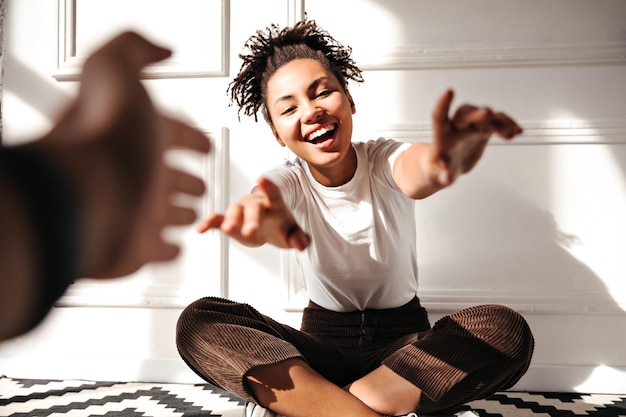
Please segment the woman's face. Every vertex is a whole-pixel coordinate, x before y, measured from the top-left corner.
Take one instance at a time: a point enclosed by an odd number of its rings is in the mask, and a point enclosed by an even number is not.
[[[296,59],[284,65],[275,72],[267,83],[267,106],[272,123],[273,132],[279,143],[287,147],[295,154],[307,162],[315,178],[321,183],[328,186],[341,185],[351,178],[356,168],[356,159],[351,146],[352,130],[352,115],[356,111],[352,98],[342,87],[337,78],[320,63],[313,59]]]

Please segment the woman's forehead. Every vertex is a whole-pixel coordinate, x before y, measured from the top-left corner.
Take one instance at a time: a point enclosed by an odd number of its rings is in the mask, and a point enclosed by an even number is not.
[[[301,88],[309,89],[321,83],[328,82],[337,82],[336,78],[332,72],[317,60],[308,58],[304,59],[295,59],[285,64],[276,70],[274,74],[269,78],[267,86],[268,88],[268,96],[272,91],[279,90],[287,90]]]

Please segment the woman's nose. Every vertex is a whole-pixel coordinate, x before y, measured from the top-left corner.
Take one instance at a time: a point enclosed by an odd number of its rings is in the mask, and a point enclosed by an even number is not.
[[[305,106],[305,110],[303,114],[303,121],[306,123],[312,123],[318,120],[322,114],[323,110],[313,102],[308,102]]]

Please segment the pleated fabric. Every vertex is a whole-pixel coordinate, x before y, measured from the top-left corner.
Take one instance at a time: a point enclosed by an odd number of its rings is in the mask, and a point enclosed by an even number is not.
[[[190,368],[205,380],[249,401],[257,402],[244,383],[246,374],[255,367],[274,364],[291,358],[300,358],[328,380],[343,387],[384,364],[423,391],[416,413],[429,414],[451,411],[466,403],[511,387],[524,375],[530,363],[535,342],[528,325],[522,316],[510,308],[499,305],[482,305],[465,309],[440,319],[431,328],[426,310],[421,306],[418,297],[400,308],[339,313],[327,310],[311,302],[304,311],[300,331],[280,323],[260,313],[249,305],[215,297],[206,297],[198,300],[187,307],[180,316],[177,327],[177,344],[180,355]]]

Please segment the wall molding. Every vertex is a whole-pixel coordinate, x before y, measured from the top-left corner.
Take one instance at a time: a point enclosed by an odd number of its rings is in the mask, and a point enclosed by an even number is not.
[[[491,141],[489,146],[515,146],[538,145],[573,144],[626,144],[626,120],[617,120],[556,120],[520,121],[520,125],[524,127],[524,133],[514,141]],[[433,134],[431,123],[413,122],[407,123],[390,123],[375,129],[355,129],[354,137],[358,139],[370,139],[380,137],[384,137],[413,142],[430,142]]]
[[[626,367],[622,366],[582,365],[547,365],[531,363],[527,372],[522,378],[511,390],[518,391],[575,392],[593,394],[623,394],[623,388],[626,384]]]
[[[88,380],[132,382],[139,381],[148,382],[196,384],[204,382],[188,368],[180,358],[114,358],[100,357],[96,360],[92,357],[30,357],[26,355],[21,357],[0,358],[0,367],[5,374],[13,378],[56,379],[81,379]],[[622,387],[626,386],[626,367],[610,367],[598,365],[544,365],[531,363],[527,373],[511,390],[521,391],[576,392],[595,394],[623,394]]]
[[[615,314],[622,315],[626,314],[626,305],[620,306],[607,290],[589,290],[559,289],[508,289],[504,290],[458,289],[423,289],[419,291],[420,299],[423,305],[431,312],[444,313],[450,313],[465,308],[481,304],[499,304],[508,306],[521,313],[530,314],[548,314],[552,315],[567,314]]]
[[[93,307],[116,308],[143,308],[178,309],[186,307],[189,303],[197,298],[198,289],[193,290],[185,290],[184,286],[158,284],[136,285],[126,282],[122,292],[118,286],[91,281],[87,282],[79,281],[70,286],[65,294],[54,306],[59,307]]]
[[[294,25],[305,17],[305,0],[287,0],[287,20],[289,27]]]
[[[610,315],[626,315],[626,305],[620,305],[617,300],[613,298],[607,290],[543,289],[492,289],[488,290],[480,289],[438,289],[420,288],[419,295],[421,304],[431,313],[449,314],[462,309],[482,304],[498,304],[507,306],[523,314],[569,315],[574,314],[591,315],[595,314]],[[286,285],[292,291],[286,290],[284,307],[285,311],[297,313],[301,312],[308,302],[305,290],[300,286],[291,282]],[[286,281],[290,281],[290,277],[284,277]]]
[[[357,61],[362,70],[376,71],[385,70],[453,69],[458,68],[493,67],[515,67],[571,65],[606,64],[626,64],[626,42],[620,40],[610,41],[575,43],[530,43],[524,44],[474,43],[426,44],[402,45],[389,48],[378,53],[374,51],[369,51],[370,57]]]
[[[157,308],[175,309],[184,307],[197,298],[200,288],[185,282],[174,284],[164,284],[154,281],[153,276],[159,267],[168,268],[157,264],[149,264],[132,276],[118,280],[104,280],[82,279],[71,285],[62,298],[57,301],[56,306],[67,307]],[[198,128],[211,138],[212,151],[203,158],[202,177],[209,186],[202,203],[202,213],[225,212],[229,199],[229,159],[229,132],[226,127],[212,132]],[[210,264],[202,264],[204,270],[208,270],[211,277],[218,277],[219,282],[215,286],[214,295],[228,298],[228,260],[229,240],[221,233],[208,232],[206,237],[208,250],[214,256]],[[193,259],[194,262],[203,262],[199,259]],[[204,281],[206,277],[200,277],[199,281]],[[211,283],[215,282],[216,278],[211,278]]]
[[[220,39],[216,44],[220,58],[218,62],[213,62],[207,57],[203,60],[193,62],[183,59],[178,59],[176,54],[164,62],[146,66],[142,72],[142,78],[147,79],[220,77],[229,76],[229,29],[230,15],[229,0],[219,0],[219,7],[220,11],[213,16],[207,16],[207,25],[220,25]],[[77,53],[77,0],[58,0],[58,65],[52,76],[58,81],[78,81],[86,56]]]

